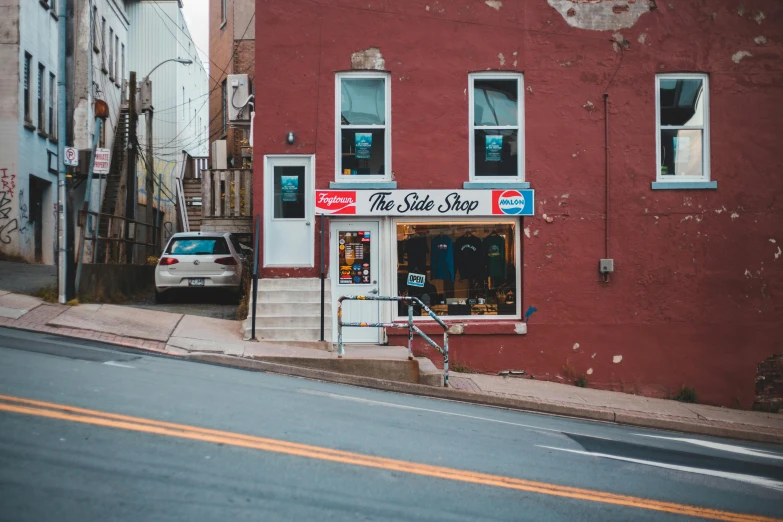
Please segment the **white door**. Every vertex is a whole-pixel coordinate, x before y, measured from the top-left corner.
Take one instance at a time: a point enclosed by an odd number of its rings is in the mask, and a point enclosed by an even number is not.
[[[379,283],[381,271],[379,225],[379,221],[348,221],[332,220],[330,227],[331,249],[331,270],[333,309],[336,311],[338,297],[348,295],[379,295]],[[342,303],[343,322],[355,322],[376,323],[380,322],[380,301],[359,301],[347,300]],[[362,343],[375,344],[380,342],[383,329],[366,327],[343,327],[343,342],[348,343]],[[335,322],[335,339],[337,335]]]
[[[265,267],[314,267],[314,207],[313,156],[265,156],[264,171],[264,237],[263,258]]]

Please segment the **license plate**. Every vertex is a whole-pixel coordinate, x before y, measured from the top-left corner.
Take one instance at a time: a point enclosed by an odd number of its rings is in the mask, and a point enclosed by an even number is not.
[[[205,282],[204,278],[193,278],[189,279],[189,286],[204,286]]]

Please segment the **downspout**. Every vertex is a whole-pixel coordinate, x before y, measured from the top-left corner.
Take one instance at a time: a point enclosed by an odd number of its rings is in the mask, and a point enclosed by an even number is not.
[[[605,227],[604,258],[609,260],[609,149],[609,123],[608,100],[609,95],[606,91],[603,96],[604,108],[605,145]],[[604,282],[609,283],[609,273],[604,273]]]

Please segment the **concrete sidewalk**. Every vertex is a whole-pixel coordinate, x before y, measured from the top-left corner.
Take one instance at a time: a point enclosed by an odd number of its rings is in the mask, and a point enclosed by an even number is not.
[[[783,444],[783,414],[762,413],[678,402],[515,377],[474,374],[451,373],[448,389],[434,384],[441,382],[441,374],[428,359],[407,361],[407,348],[390,346],[349,347],[344,359],[337,359],[337,354],[307,344],[297,345],[242,341],[241,322],[130,308],[123,306],[93,304],[73,307],[44,303],[38,298],[0,291],[0,326],[94,340],[157,353],[231,366],[466,402],[632,425],[770,443]]]

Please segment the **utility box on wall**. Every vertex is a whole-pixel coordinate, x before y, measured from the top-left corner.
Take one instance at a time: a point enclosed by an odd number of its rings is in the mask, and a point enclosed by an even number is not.
[[[211,155],[212,169],[227,169],[227,153],[226,140],[217,140],[212,142],[211,149]]]
[[[250,95],[250,88],[248,74],[227,75],[227,92],[228,122],[231,124],[249,124],[251,116]]]

